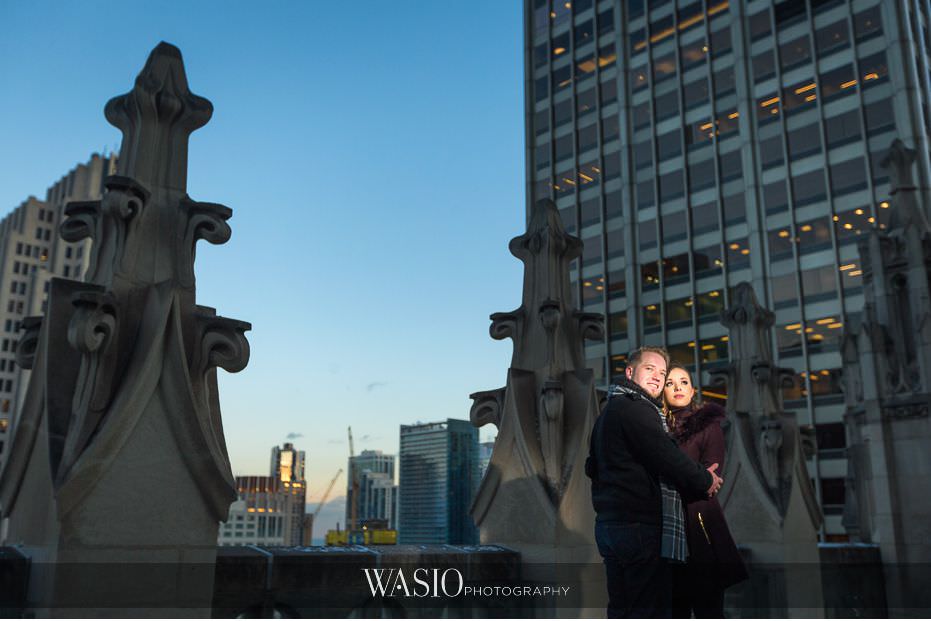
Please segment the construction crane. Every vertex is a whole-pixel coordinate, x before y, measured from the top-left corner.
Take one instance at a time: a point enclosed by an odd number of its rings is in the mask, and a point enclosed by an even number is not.
[[[332,479],[322,497],[318,506],[313,514],[315,518],[319,514],[334,486],[339,476],[342,474],[343,470],[340,468],[336,474]]]
[[[357,528],[358,520],[358,506],[359,482],[358,469],[354,463],[354,446],[351,425],[348,428],[348,435],[350,458],[351,492],[350,515],[350,521],[347,525],[347,530],[353,529]]]
[[[313,532],[313,526],[315,521],[326,502],[339,476],[342,474],[343,470],[340,468],[329,484],[322,496],[320,501],[315,511],[307,517],[308,517],[305,528],[305,545],[311,545]]]
[[[358,513],[360,486],[359,479],[358,464],[354,463],[355,454],[351,425],[348,429],[349,450],[350,456],[349,466],[351,479],[349,491],[351,495],[349,510],[349,518],[345,531],[340,531],[338,525],[336,530],[327,531],[326,540],[326,546],[351,545],[389,545],[397,543],[397,531],[388,527],[387,520],[364,520],[360,525]]]

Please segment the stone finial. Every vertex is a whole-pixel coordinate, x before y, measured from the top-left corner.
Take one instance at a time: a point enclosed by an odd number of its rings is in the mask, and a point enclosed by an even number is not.
[[[124,132],[117,174],[106,178],[103,199],[67,204],[60,233],[66,241],[93,240],[86,282],[52,279],[45,318],[27,321],[22,362],[33,370],[0,486],[0,508],[8,522],[7,541],[46,550],[47,559],[86,562],[104,556],[111,562],[180,560],[213,563],[219,522],[225,520],[236,493],[220,417],[216,370],[241,371],[249,360],[248,323],[218,316],[212,308],[196,305],[194,267],[197,240],[220,244],[229,240],[232,210],[220,204],[194,201],[186,193],[188,135],[210,119],[212,104],[189,90],[180,51],[164,42],[153,50],[132,91],[107,103],[106,117]],[[187,582],[182,567],[174,583],[208,606],[212,592],[212,571],[201,581]],[[100,599],[58,574],[50,578],[58,592],[100,606]],[[148,586],[127,581],[125,589],[152,590]],[[32,518],[39,514],[51,516],[38,526]]]
[[[772,359],[772,347],[768,335],[774,323],[774,314],[759,304],[750,282],[741,282],[735,287],[731,307],[722,311],[721,323],[730,330],[729,340],[731,351],[730,360],[741,360]]]
[[[759,304],[751,284],[743,282],[736,285],[731,306],[722,312],[721,323],[729,329],[730,361],[725,370],[714,373],[719,380],[724,380],[727,386],[727,410],[732,419],[733,436],[745,444],[746,455],[741,457],[751,466],[775,511],[783,513],[787,510],[794,471],[799,459],[803,463],[803,444],[796,420],[782,410],[781,389],[794,383],[794,371],[776,366],[773,356],[771,338],[774,314]],[[814,495],[807,480],[799,482],[803,496],[810,507],[813,520],[821,520]],[[728,471],[734,462],[728,459]]]
[[[781,388],[793,380],[794,371],[776,366],[771,343],[774,314],[759,304],[750,283],[742,282],[735,287],[730,307],[721,313],[721,321],[729,330],[730,360],[724,370],[715,374],[727,384],[726,460],[723,475],[724,483],[718,495],[735,541],[749,552],[755,562],[782,566],[788,579],[777,590],[790,608],[817,607],[822,598],[820,578],[812,580],[809,573],[795,578],[798,566],[818,562],[818,531],[822,517],[806,466],[806,454],[814,450],[814,437],[799,425],[795,415],[782,409]]]
[[[105,108],[105,116],[110,123],[122,131],[123,137],[118,164],[118,174],[133,178],[145,187],[161,187],[182,192],[186,191],[189,134],[208,123],[214,109],[209,101],[192,93],[189,88],[180,49],[163,41],[152,51],[132,90],[109,101]]]
[[[514,349],[506,387],[474,393],[471,419],[474,425],[494,424],[500,428],[487,472],[474,501],[472,513],[484,542],[511,543],[515,545],[552,545],[567,538],[569,532],[590,548],[589,534],[593,517],[584,467],[588,438],[599,404],[593,372],[585,367],[583,339],[603,338],[604,320],[602,315],[575,310],[569,276],[569,263],[581,255],[582,241],[566,233],[554,203],[546,199],[534,205],[527,231],[511,240],[509,248],[524,264],[522,305],[514,311],[492,314],[490,332],[493,339],[512,338]]]
[[[918,154],[914,149],[907,147],[901,139],[895,138],[891,144],[887,153],[880,161],[880,165],[889,171],[891,193],[895,194],[898,190],[915,189],[912,168]]]

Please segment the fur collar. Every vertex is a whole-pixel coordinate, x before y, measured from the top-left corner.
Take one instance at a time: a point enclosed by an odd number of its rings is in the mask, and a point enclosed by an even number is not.
[[[608,391],[608,399],[624,394],[628,394],[636,398],[642,398],[646,400],[658,409],[662,409],[662,404],[661,400],[652,398],[642,387],[628,379],[625,374],[615,378]]]
[[[688,441],[688,439],[706,429],[711,424],[716,423],[720,424],[725,417],[725,410],[719,405],[715,403],[709,402],[702,405],[699,409],[689,416],[684,419],[681,425],[674,433],[675,438],[680,444]]]

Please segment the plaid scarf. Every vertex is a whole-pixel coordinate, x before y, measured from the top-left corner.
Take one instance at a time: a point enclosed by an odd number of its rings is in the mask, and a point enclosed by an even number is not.
[[[667,483],[661,476],[659,482],[662,498],[662,530],[661,557],[680,562],[686,562],[688,554],[688,550],[682,500],[675,487]],[[618,383],[612,384],[608,391],[608,399],[621,394],[633,394],[644,399],[656,409],[664,432],[668,434],[669,430],[661,410],[651,398],[637,385],[624,378]]]

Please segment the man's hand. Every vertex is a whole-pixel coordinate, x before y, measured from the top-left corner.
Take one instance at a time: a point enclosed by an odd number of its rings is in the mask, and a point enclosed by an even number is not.
[[[715,473],[718,467],[718,463],[714,463],[714,464],[707,468],[707,470],[712,476],[713,480],[711,485],[707,491],[709,498],[713,496],[717,493],[723,483],[723,479]]]

